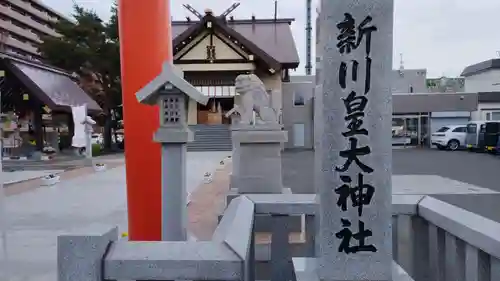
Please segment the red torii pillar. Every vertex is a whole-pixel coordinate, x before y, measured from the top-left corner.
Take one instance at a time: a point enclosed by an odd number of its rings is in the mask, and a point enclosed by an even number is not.
[[[135,93],[154,78],[161,72],[162,64],[165,60],[172,59],[172,51],[170,8],[170,0],[119,0],[118,8],[119,18],[119,29],[121,53],[121,69],[123,104],[123,119],[124,123],[125,151],[129,236],[130,240],[150,241],[161,241],[161,145],[153,142],[153,133],[159,128],[159,108],[140,104],[135,97]]]

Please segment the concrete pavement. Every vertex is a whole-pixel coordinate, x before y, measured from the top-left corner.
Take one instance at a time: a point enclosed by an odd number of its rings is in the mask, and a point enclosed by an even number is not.
[[[485,188],[462,182],[436,175],[392,175],[392,194],[419,195],[460,194],[500,194],[499,192],[491,189]]]
[[[3,198],[5,213],[4,222],[0,227],[0,281],[56,281],[56,237],[61,234],[70,233],[80,233],[92,225],[118,226],[121,231],[127,231],[125,175],[125,167],[121,166],[107,171],[65,181],[53,187],[41,187],[32,191]],[[203,174],[207,171],[213,171],[228,153],[188,153],[187,164],[187,189],[192,192],[203,180]]]
[[[126,209],[126,196],[124,172],[124,168],[120,167],[104,172],[63,182],[51,188],[40,188],[33,191],[11,196],[5,198],[6,218],[5,228],[0,255],[0,280],[16,281],[20,280],[33,281],[37,280],[46,281],[56,281],[56,236],[65,233],[73,233],[92,224],[118,225],[121,231],[127,230]]]
[[[64,181],[52,188],[43,187],[32,191],[10,196],[4,199],[6,211],[5,222],[0,237],[0,281],[56,281],[56,239],[57,235],[68,233],[81,233],[93,225],[118,226],[121,231],[127,231],[125,176],[125,168],[122,166],[102,173],[97,173]],[[400,194],[454,194],[469,194],[476,194],[490,197],[495,196],[495,191],[488,189],[442,177],[429,175],[412,176],[393,176],[394,188],[393,193]],[[227,156],[228,152],[209,152],[207,153],[188,153],[187,164],[187,184],[188,191],[193,192],[202,181],[204,172],[212,172],[219,167],[220,160]],[[285,167],[285,175],[292,175],[296,177],[308,176],[307,171],[290,171]],[[199,199],[211,200],[209,196],[199,193]],[[309,181],[303,188],[313,188],[313,181]],[[285,182],[292,183],[289,177]],[[225,179],[215,179],[221,181]]]
[[[189,202],[190,195],[194,190],[197,187],[203,182],[203,175],[207,172],[213,173],[220,164],[218,163],[232,153],[230,152],[188,152],[187,169],[187,184],[188,200]]]

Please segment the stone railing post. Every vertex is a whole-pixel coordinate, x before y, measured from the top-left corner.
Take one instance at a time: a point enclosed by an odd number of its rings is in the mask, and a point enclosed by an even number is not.
[[[407,214],[401,213],[393,216],[393,247],[394,259],[407,273],[415,278],[415,280],[427,280],[429,275],[429,234],[428,223],[423,219],[414,214]]]
[[[118,229],[115,227],[110,230],[109,227],[96,226],[95,228],[89,229],[82,234],[62,235],[57,237],[57,255],[58,281],[100,281],[104,280],[102,262],[112,242],[118,240]]]
[[[410,231],[413,232],[412,237],[411,245],[413,248],[413,254],[412,267],[409,274],[414,277],[415,280],[428,280],[429,276],[429,270],[428,270],[430,266],[428,257],[430,249],[429,248],[429,224],[425,220],[418,216],[414,216]]]
[[[245,273],[243,281],[255,281],[255,246],[254,223],[254,217],[255,207],[252,201],[245,197],[241,196],[232,201],[224,213],[224,216],[214,233],[211,241],[223,243],[233,249],[243,261],[244,271]]]
[[[255,207],[252,201],[244,197],[239,197],[232,201],[226,210],[220,223],[215,230],[211,241],[171,241],[149,242],[137,242],[119,241],[113,244],[102,262],[104,275],[99,281],[106,280],[186,280],[255,281],[255,261],[254,252],[255,248],[253,228]]]
[[[75,234],[60,235],[57,239],[57,253],[58,281],[92,281],[115,280],[186,280],[255,281],[255,251],[253,227],[255,206],[253,202],[247,198],[241,197],[233,201],[224,213],[224,217],[216,229],[211,241],[159,241],[155,242],[118,240],[118,229],[100,225],[93,225]]]
[[[311,254],[311,256],[315,256],[316,253],[319,252],[318,246],[319,246],[316,240],[316,236],[318,225],[317,218],[313,215],[305,215],[305,233],[306,237],[305,239],[307,244],[307,248],[306,252]]]
[[[271,281],[294,280],[293,276],[289,276],[293,273],[293,266],[290,253],[289,237],[289,233],[287,225],[283,219],[284,215],[272,215],[271,217],[273,221],[272,229],[271,252]]]

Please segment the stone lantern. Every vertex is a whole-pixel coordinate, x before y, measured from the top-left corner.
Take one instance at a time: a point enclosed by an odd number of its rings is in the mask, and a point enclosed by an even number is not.
[[[186,161],[187,143],[193,140],[192,132],[187,128],[187,111],[189,99],[193,99],[206,106],[209,98],[200,92],[183,78],[183,72],[177,69],[169,62],[165,62],[161,73],[143,88],[136,93],[137,100],[143,104],[158,105],[160,110],[160,126],[154,135],[154,141],[161,143],[162,147],[162,241],[187,241],[186,225],[187,221],[186,206],[187,202],[186,181]]]

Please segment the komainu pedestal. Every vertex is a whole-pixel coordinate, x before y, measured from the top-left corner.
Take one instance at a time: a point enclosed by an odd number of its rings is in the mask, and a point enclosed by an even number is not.
[[[262,124],[254,125],[242,124],[232,125],[233,155],[233,169],[230,179],[230,191],[226,199],[226,207],[232,199],[242,194],[276,194],[291,193],[290,188],[285,188],[282,183],[282,175],[281,158],[282,144],[288,140],[287,131],[282,130],[282,126],[278,124]],[[268,232],[271,230],[272,222],[270,217],[257,217],[255,227],[257,232]],[[300,217],[289,217],[289,225],[291,231],[300,231],[301,227],[301,222]]]
[[[231,178],[231,188],[236,190],[239,194],[252,193],[283,193],[281,159],[281,144],[287,141],[287,132],[282,130],[280,125],[269,125],[237,125],[232,127],[232,136],[233,142],[236,146],[234,151],[233,162],[236,161]]]

